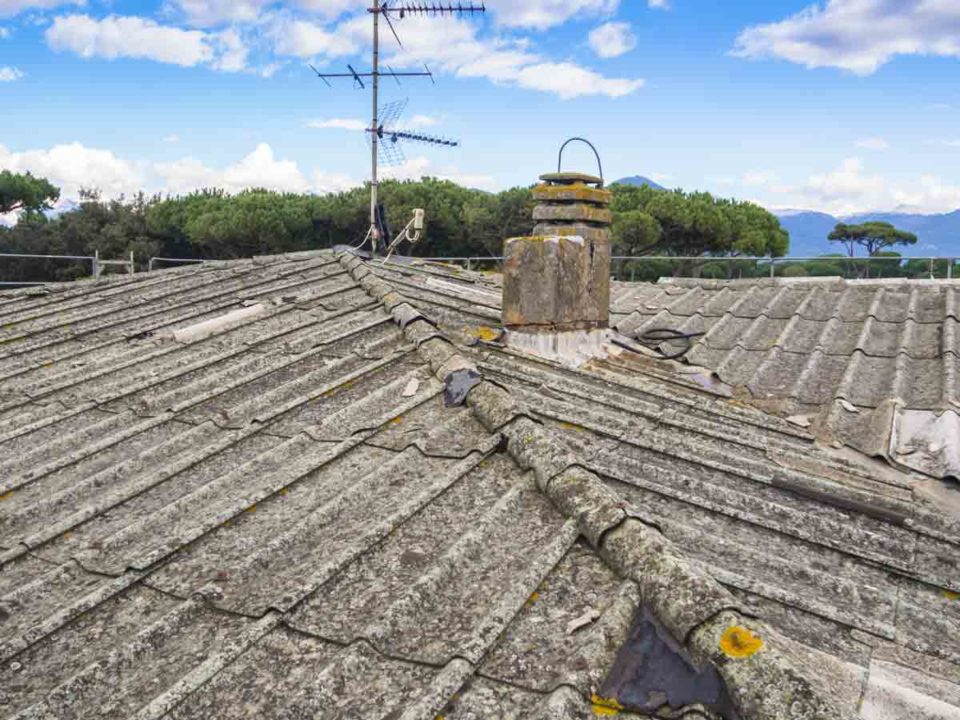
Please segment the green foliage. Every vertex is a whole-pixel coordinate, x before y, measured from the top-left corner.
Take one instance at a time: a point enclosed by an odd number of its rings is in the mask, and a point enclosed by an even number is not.
[[[19,210],[24,210],[31,214],[31,220],[35,220],[35,214],[51,209],[60,196],[60,190],[44,179],[35,177],[29,173],[16,174],[4,169],[0,174],[0,214],[5,214]]]
[[[632,256],[646,254],[648,249],[656,246],[661,239],[662,231],[660,224],[653,216],[641,210],[629,210],[615,214],[612,229],[613,250],[615,255],[628,255]]]
[[[861,246],[865,248],[868,256],[876,256],[886,249],[898,245],[911,245],[916,243],[918,239],[915,234],[901,230],[886,222],[873,221],[857,225],[850,225],[839,222],[828,236],[829,241],[842,243],[847,249],[849,257],[854,257],[856,246]]]
[[[684,255],[688,256],[717,255],[784,256],[788,250],[790,238],[774,215],[752,203],[713,197],[710,193],[657,190],[648,186],[632,186],[614,185],[612,207],[616,217],[613,234],[615,254]],[[659,233],[642,217],[632,213],[641,213],[659,225]],[[630,219],[619,219],[628,213]]]

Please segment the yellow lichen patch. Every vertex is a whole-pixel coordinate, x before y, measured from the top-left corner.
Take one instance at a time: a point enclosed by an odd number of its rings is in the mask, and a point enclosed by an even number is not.
[[[244,512],[251,513],[256,513],[257,511],[257,505],[253,505]]]
[[[584,432],[586,429],[581,425],[565,421],[560,423],[561,427],[566,430],[570,430],[578,432]]]
[[[12,490],[0,495],[0,502],[10,499],[14,496],[14,491]]]
[[[619,714],[624,708],[622,704],[615,698],[605,698],[593,693],[591,701],[593,712],[595,716],[614,716]]]
[[[403,423],[405,418],[402,414],[390,420],[387,424],[395,426]]]
[[[466,334],[470,336],[486,342],[492,342],[498,339],[500,335],[500,331],[498,329],[486,326],[467,327]]]
[[[279,495],[284,496],[288,495],[289,493],[289,488],[283,488],[279,490]]]
[[[529,597],[525,604],[525,608],[530,608],[539,600],[540,596],[539,592],[534,591]]]
[[[949,600],[953,601],[960,600],[960,593],[948,590],[943,590],[942,593],[943,597]],[[4,499],[0,495],[0,500]]]
[[[730,658],[740,659],[749,658],[758,652],[764,645],[763,640],[748,629],[740,626],[733,626],[726,629],[720,639],[719,646],[722,652]]]

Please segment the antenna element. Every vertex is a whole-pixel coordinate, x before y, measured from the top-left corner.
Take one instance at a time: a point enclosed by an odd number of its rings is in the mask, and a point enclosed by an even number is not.
[[[395,128],[396,121],[406,106],[406,102],[389,104],[383,108],[383,121],[379,116],[379,80],[384,75],[389,75],[399,84],[401,77],[429,77],[435,85],[434,75],[425,64],[423,72],[396,72],[387,65],[387,73],[381,73],[379,60],[380,46],[380,17],[384,19],[400,47],[404,47],[391,17],[402,21],[407,15],[424,16],[452,16],[473,15],[486,12],[485,3],[463,2],[452,3],[396,2],[392,0],[374,0],[374,4],[367,9],[373,19],[373,59],[371,72],[358,72],[348,63],[349,73],[322,73],[310,66],[317,76],[329,85],[329,78],[351,78],[356,88],[365,89],[364,77],[372,79],[372,121],[367,131],[371,149],[371,195],[370,216],[371,222],[366,239],[370,239],[373,255],[377,252],[379,242],[384,236],[378,211],[378,161],[381,147],[386,164],[399,164],[403,162],[403,155],[399,141],[418,142],[436,146],[457,147],[460,142]]]

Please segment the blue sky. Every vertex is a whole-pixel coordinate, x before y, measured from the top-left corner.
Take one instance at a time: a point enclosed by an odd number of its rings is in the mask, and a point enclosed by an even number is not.
[[[395,69],[428,62],[438,80],[384,85],[384,102],[410,97],[406,120],[423,130],[462,139],[463,147],[452,151],[408,147],[406,164],[391,171],[398,176],[438,175],[490,190],[530,183],[554,166],[557,147],[567,136],[584,135],[598,144],[608,178],[641,173],[673,186],[756,200],[771,208],[803,207],[840,213],[901,208],[924,212],[960,209],[960,3],[946,0],[767,0],[760,2],[703,0],[489,0],[485,18],[428,20],[407,17],[397,24],[406,48],[384,35],[385,56]],[[45,174],[73,195],[80,185],[99,186],[107,196],[134,190],[181,192],[211,183],[236,190],[251,184],[309,192],[336,189],[365,181],[369,170],[362,124],[369,119],[370,94],[342,80],[329,89],[310,73],[307,62],[329,70],[369,66],[369,18],[363,0],[204,0],[114,1],[0,0],[0,167]],[[590,157],[572,149],[569,166],[592,170]]]

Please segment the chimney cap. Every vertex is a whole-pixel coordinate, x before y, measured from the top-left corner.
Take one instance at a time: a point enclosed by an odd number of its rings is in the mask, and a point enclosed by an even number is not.
[[[584,173],[574,172],[558,172],[554,173],[549,173],[539,176],[543,182],[562,185],[569,185],[579,183],[591,185],[603,186],[603,182],[602,178]]]

